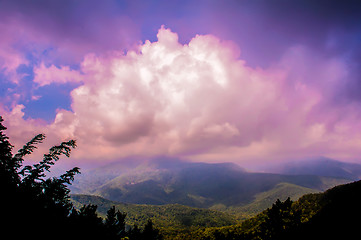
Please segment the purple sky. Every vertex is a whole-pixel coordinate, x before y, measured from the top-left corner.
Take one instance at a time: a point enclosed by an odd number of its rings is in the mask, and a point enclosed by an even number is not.
[[[282,160],[325,156],[348,161],[360,161],[361,148],[361,1],[307,1],[266,0],[262,1],[109,1],[44,1],[4,1],[0,0],[0,113],[5,118],[9,136],[18,148],[36,133],[43,132],[48,136],[48,146],[73,137],[80,147],[73,153],[74,158],[86,161],[109,161],[133,156],[152,157],[159,155],[214,162],[227,161],[241,162]]]

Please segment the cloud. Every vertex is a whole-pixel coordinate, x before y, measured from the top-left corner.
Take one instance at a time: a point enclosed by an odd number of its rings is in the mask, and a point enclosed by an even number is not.
[[[239,161],[261,159],[280,159],[323,155],[345,159],[357,158],[361,151],[361,124],[358,120],[361,114],[356,104],[341,105],[329,104],[335,93],[334,88],[346,78],[348,73],[346,67],[341,60],[318,58],[314,56],[306,49],[299,46],[290,49],[279,62],[268,69],[248,67],[245,61],[240,59],[240,51],[236,45],[222,41],[211,35],[197,35],[187,44],[180,44],[177,34],[163,26],[159,31],[155,42],[146,41],[133,51],[123,54],[116,52],[103,56],[88,54],[82,62],[79,71],[73,70],[65,66],[58,68],[54,66],[46,67],[42,65],[37,69],[34,81],[41,85],[66,82],[77,82],[82,81],[82,85],[71,91],[72,102],[70,111],[59,109],[54,122],[43,126],[51,140],[72,138],[77,139],[79,147],[74,153],[74,157],[80,159],[115,159],[136,155],[145,156],[166,155],[208,161]],[[18,133],[12,123],[11,136]],[[13,117],[22,119],[20,107],[18,115]]]
[[[69,66],[63,66],[59,68],[53,65],[49,66],[51,67],[46,67],[43,62],[40,66],[34,68],[34,72],[35,76],[33,81],[42,87],[43,86],[55,83],[63,84],[69,82],[77,83],[82,81],[83,79],[82,75],[77,71],[73,70],[71,70]]]
[[[1,36],[0,43],[2,47],[0,51],[0,68],[5,67],[10,70],[15,70],[21,64],[35,63],[31,61],[25,61],[30,56],[40,62],[44,62],[48,66],[54,64],[58,66],[67,65],[78,64],[88,52],[92,52],[102,54],[115,49],[119,49],[123,50],[132,47],[134,43],[140,39],[140,34],[138,28],[131,18],[124,13],[118,3],[114,1],[108,1],[104,4],[97,1],[79,1],[75,3],[67,0],[62,2],[46,1],[40,0],[35,4],[20,0],[16,2],[1,2],[0,15],[0,26]],[[7,56],[2,59],[2,54]],[[7,60],[4,64],[3,59]]]
[[[21,74],[17,73],[16,69],[22,64],[27,64],[28,62],[24,56],[19,52],[12,47],[12,45],[15,40],[16,30],[14,30],[18,28],[13,28],[5,24],[0,21],[0,32],[2,33],[2,37],[0,39],[0,45],[2,46],[0,49],[0,73],[3,73],[7,77],[10,82],[14,83],[18,83],[20,78],[21,78]]]

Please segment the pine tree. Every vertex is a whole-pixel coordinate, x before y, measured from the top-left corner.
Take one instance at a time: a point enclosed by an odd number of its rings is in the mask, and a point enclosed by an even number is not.
[[[126,236],[125,225],[125,221],[126,213],[121,213],[118,209],[116,212],[115,206],[113,206],[107,211],[107,215],[105,221],[105,226],[107,230],[109,237],[113,236],[113,239],[119,239]]]
[[[152,219],[149,219],[145,226],[143,231],[142,234],[143,239],[152,240],[162,240],[163,238],[163,237],[159,232],[159,230],[154,228],[153,223],[151,220]]]
[[[300,211],[295,211],[292,207],[292,202],[289,198],[282,203],[279,199],[271,206],[273,208],[267,209],[265,222],[260,225],[260,235],[265,239],[281,239],[283,235],[284,235],[289,231],[298,227],[301,223],[301,216]]]
[[[142,233],[137,224],[135,224],[132,229],[131,227],[128,232],[128,236],[130,240],[140,240],[144,239],[142,237]]]

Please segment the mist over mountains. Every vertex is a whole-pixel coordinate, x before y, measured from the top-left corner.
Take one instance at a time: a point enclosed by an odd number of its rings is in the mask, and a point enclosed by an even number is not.
[[[262,172],[249,172],[234,163],[219,163],[215,164],[183,161],[178,159],[157,158],[145,162],[137,161],[130,161],[123,163],[114,163],[86,171],[77,177],[71,189],[73,194],[86,194],[100,196],[110,200],[127,203],[160,205],[171,204],[180,204],[192,207],[208,208],[233,213],[243,218],[263,210],[272,205],[275,200],[290,197],[295,200],[305,194],[323,191],[337,185],[349,182],[358,179],[361,174],[361,165],[345,163],[323,158],[315,161],[308,161],[297,163],[290,163],[270,169],[270,173]]]
[[[281,164],[265,165],[255,169],[259,171],[272,173],[292,175],[312,175],[330,177],[336,177],[355,181],[361,179],[361,165],[359,164],[342,162],[332,159],[324,157],[315,158],[301,161],[292,161],[285,163]]]

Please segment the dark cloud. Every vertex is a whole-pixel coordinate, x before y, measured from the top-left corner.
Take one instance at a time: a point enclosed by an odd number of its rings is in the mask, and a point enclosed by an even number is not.
[[[361,101],[361,95],[361,48],[361,1],[353,0],[340,1],[336,0],[297,0],[293,1],[283,0],[262,0],[260,1],[229,1],[220,3],[215,0],[213,7],[206,10],[208,16],[212,24],[208,27],[214,34],[219,35],[237,42],[241,49],[243,58],[252,66],[268,67],[273,63],[278,61],[290,47],[301,45],[308,48],[317,57],[341,59],[347,65],[349,72],[348,76],[343,85],[336,89],[334,98],[335,102],[352,101]]]
[[[35,43],[37,48],[43,51],[50,48],[58,54],[62,56],[67,64],[81,61],[84,55],[89,52],[102,53],[111,50],[123,50],[130,47],[140,39],[140,32],[132,19],[124,14],[125,8],[116,4],[116,1],[51,1],[40,0],[36,1],[0,1],[0,21],[19,29],[17,38],[21,45],[29,45],[29,41]],[[74,57],[74,59],[66,59],[70,56]],[[30,52],[34,49],[26,49]]]
[[[333,47],[343,49],[342,41],[347,41],[350,33],[355,33],[359,32],[361,20],[361,1],[338,1],[334,0],[314,1],[309,0],[297,1],[291,1],[279,0],[277,1],[266,1],[258,6],[265,23],[268,27],[272,28],[279,33],[289,37],[294,41],[312,45],[320,46],[327,50],[328,47],[327,42],[330,37],[336,38],[336,41],[339,41],[339,46]]]

